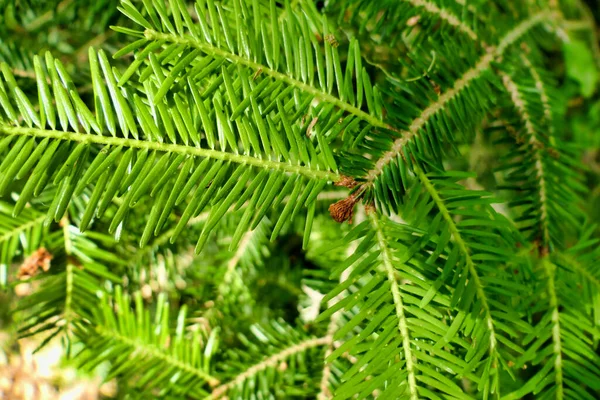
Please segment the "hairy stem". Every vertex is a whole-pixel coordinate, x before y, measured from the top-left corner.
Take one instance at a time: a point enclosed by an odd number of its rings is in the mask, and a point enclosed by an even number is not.
[[[429,13],[437,16],[446,22],[450,25],[456,27],[460,31],[468,35],[474,41],[478,40],[477,34],[467,25],[463,22],[456,16],[452,13],[440,7],[433,3],[423,0],[404,0],[416,7],[423,8]],[[462,4],[458,0],[457,3]]]

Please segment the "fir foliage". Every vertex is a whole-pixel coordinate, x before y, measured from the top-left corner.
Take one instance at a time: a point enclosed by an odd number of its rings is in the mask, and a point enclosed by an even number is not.
[[[343,0],[320,2],[284,0],[159,0],[4,2],[0,28],[0,284],[19,335],[63,340],[66,360],[80,372],[117,380],[121,398],[479,399],[592,399],[600,397],[600,264],[598,151],[600,52],[594,11],[581,0],[479,1],[451,0]],[[20,299],[13,293],[25,284],[31,291]]]

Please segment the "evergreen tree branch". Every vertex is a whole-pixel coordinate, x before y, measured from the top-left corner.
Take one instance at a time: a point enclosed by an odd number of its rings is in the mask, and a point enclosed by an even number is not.
[[[90,143],[145,150],[154,150],[166,153],[180,154],[233,162],[238,164],[255,166],[267,170],[273,170],[302,175],[306,176],[312,179],[321,179],[336,182],[342,178],[337,173],[315,169],[310,167],[258,158],[250,156],[202,148],[143,140],[104,136],[73,132],[31,128],[0,126],[0,134],[19,136],[27,136],[39,138],[48,138],[81,143]]]
[[[320,391],[316,398],[319,400],[328,400],[334,398],[331,390],[329,381],[331,374],[331,365],[333,361],[328,360],[334,350],[335,345],[334,338],[336,332],[339,328],[340,320],[342,316],[342,310],[338,310],[332,314],[328,325],[326,337],[329,338],[329,343],[326,348],[324,354],[324,365],[321,379],[319,387]],[[343,298],[347,291],[343,291],[327,302],[327,307],[332,307]],[[355,252],[357,247],[355,243],[351,243],[348,247],[345,254],[349,257]],[[340,284],[344,282],[348,277],[350,273],[350,269],[346,269],[341,275],[339,281]]]
[[[411,123],[407,131],[401,131],[401,137],[395,140],[390,150],[383,154],[384,155],[374,162],[374,167],[365,175],[366,185],[371,186],[378,177],[382,174],[384,167],[397,157],[405,146],[416,137],[432,117],[445,107],[446,104],[452,100],[468,87],[470,83],[480,77],[483,72],[490,68],[492,62],[502,55],[510,46],[516,42],[531,29],[541,23],[553,21],[557,18],[556,13],[546,10],[544,10],[533,15],[520,23],[508,32],[501,38],[496,46],[488,48],[486,52],[472,68],[468,70],[458,79],[454,83],[453,87],[440,95],[437,101],[431,104],[415,119]]]
[[[554,375],[556,395],[556,400],[562,400],[564,396],[563,379],[562,339],[560,321],[558,298],[555,286],[555,276],[556,266],[552,264],[548,258],[544,257],[540,262],[542,263],[547,279],[547,288],[549,300],[549,305],[551,314],[552,328],[552,336],[554,359]]]
[[[32,216],[32,219],[24,219],[20,221],[14,221],[23,223],[15,225],[14,226],[4,227],[0,230],[0,244],[7,241],[11,240],[16,237],[17,237],[22,233],[27,231],[37,226],[41,226],[46,218],[46,216],[42,214],[37,215],[37,213]],[[0,212],[8,214],[12,214],[12,207],[10,207],[4,203],[0,203]]]
[[[527,110],[524,102],[515,83],[507,74],[501,73],[503,82],[508,92],[511,96],[512,101],[524,124],[528,137],[528,142],[535,161],[536,176],[539,183],[539,198],[541,211],[540,222],[542,237],[542,246],[544,253],[548,253],[550,244],[549,223],[548,219],[547,188],[546,177],[544,164],[540,153],[545,146],[539,141],[531,118]],[[545,92],[541,91],[540,95]]]
[[[559,252],[553,252],[551,256],[557,257],[561,260],[566,264],[573,268],[575,272],[585,278],[585,280],[591,283],[600,293],[600,278],[591,273],[590,270],[583,265],[574,257],[570,255]]]
[[[179,370],[184,371],[206,382],[211,386],[215,386],[219,384],[219,380],[211,375],[202,370],[180,360],[167,353],[162,349],[150,344],[143,343],[134,338],[123,335],[118,332],[103,326],[97,326],[94,330],[99,336],[124,345],[132,349],[132,357],[142,357],[149,356]]]
[[[331,363],[326,360],[333,352],[334,340],[334,335],[337,329],[337,325],[342,312],[339,311],[333,314],[328,325],[326,336],[328,343],[324,355],[324,365],[322,375],[319,386],[320,391],[316,398],[319,400],[327,400],[332,398],[332,394],[329,385],[329,380],[331,376]]]
[[[498,354],[496,333],[490,305],[482,282],[476,267],[475,263],[471,257],[470,251],[465,240],[463,238],[446,205],[436,189],[427,176],[418,166],[415,173],[433,200],[443,218],[446,222],[452,238],[462,254],[468,269],[470,278],[473,280],[475,286],[477,299],[479,299],[489,333],[489,353],[492,360],[492,365],[496,365],[498,361]]]
[[[282,361],[295,354],[301,353],[311,348],[329,344],[330,339],[327,337],[322,337],[318,338],[312,338],[287,348],[278,353],[271,356],[259,363],[254,365],[241,373],[231,380],[215,388],[207,399],[217,400],[224,396],[227,392],[227,391],[243,382],[249,378],[266,369],[275,367]]]
[[[398,329],[402,338],[402,347],[406,364],[408,388],[411,400],[415,400],[419,397],[415,373],[414,363],[411,347],[411,341],[407,321],[404,310],[404,306],[402,298],[400,294],[400,284],[398,281],[393,263],[391,252],[388,246],[388,242],[383,232],[377,215],[375,210],[369,211],[369,218],[376,234],[378,246],[380,250],[382,263],[386,273],[389,282],[398,321]]]
[[[50,21],[55,18],[57,14],[62,12],[66,9],[72,4],[74,0],[63,0],[53,9],[47,11],[33,20],[27,23],[24,28],[28,31],[34,31],[38,29],[42,26]]]
[[[175,43],[196,48],[208,55],[225,58],[229,60],[233,63],[247,67],[254,71],[271,77],[278,81],[284,82],[292,87],[310,95],[317,99],[331,104],[377,127],[394,130],[395,129],[382,120],[335,96],[326,92],[320,90],[312,86],[269,67],[215,46],[201,42],[190,37],[182,37],[171,34],[157,32],[148,28],[144,33],[147,40],[160,40],[169,43]]]
[[[226,285],[230,284],[234,274],[236,273],[236,268],[240,260],[243,256],[247,249],[247,248],[251,243],[253,235],[258,231],[254,230],[252,231],[247,231],[243,236],[239,243],[235,252],[233,256],[227,263],[227,267],[223,279],[223,283]]]
[[[69,232],[70,224],[68,218],[64,217],[61,221],[60,224],[62,228],[64,244],[64,248],[67,259],[66,258],[65,277],[65,292],[64,309],[62,314],[62,318],[65,323],[64,330],[68,341],[70,337],[72,329],[72,325],[76,316],[76,314],[72,307],[74,287],[74,261],[72,255],[72,247],[73,249],[70,230]]]
[[[477,34],[467,25],[451,12],[429,1],[423,0],[402,0],[409,2],[413,7],[423,8],[427,12],[441,19],[450,25],[455,27],[475,41],[479,40]],[[465,5],[464,0],[457,0],[457,4]]]
[[[539,73],[529,58],[523,53],[519,56],[530,73],[534,80],[536,89],[538,90],[540,95],[540,99],[543,105],[544,112],[544,116],[549,129],[549,136],[553,136],[554,126],[550,102],[546,88],[544,83],[541,78]],[[514,102],[515,95],[510,91],[512,97]],[[520,96],[517,89],[516,96]]]

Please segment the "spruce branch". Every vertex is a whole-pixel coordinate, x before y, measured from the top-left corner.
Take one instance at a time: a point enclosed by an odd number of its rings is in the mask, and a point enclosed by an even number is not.
[[[162,349],[150,344],[146,344],[134,338],[129,337],[102,326],[95,327],[95,333],[100,337],[115,343],[121,344],[133,350],[131,357],[141,357],[139,358],[149,357],[161,361],[166,366],[177,369],[194,376],[198,379],[205,381],[211,386],[218,386],[219,380],[201,369],[186,363],[174,356],[164,352]]]
[[[407,379],[410,399],[415,400],[419,398],[418,389],[416,380],[414,362],[411,347],[411,339],[405,314],[404,305],[400,292],[400,283],[397,278],[393,259],[389,248],[387,239],[383,232],[378,218],[375,211],[372,210],[368,212],[370,221],[376,234],[378,246],[381,253],[382,262],[389,282],[395,308],[396,316],[398,320],[398,329],[402,338],[402,349],[404,353],[404,359],[406,363]]]
[[[539,73],[529,58],[525,53],[521,53],[521,60],[528,70],[533,78],[535,83],[535,87],[539,92],[541,101],[543,105],[544,114],[545,120],[549,128],[549,136],[552,137],[554,133],[554,123],[552,115],[551,105],[545,85],[541,78]],[[515,96],[520,96],[517,91],[515,95],[511,90],[511,98],[515,99]]]
[[[319,179],[337,182],[341,177],[335,173],[323,171],[314,168],[257,158],[251,156],[229,153],[216,150],[191,147],[182,145],[116,137],[111,137],[64,131],[47,130],[32,128],[10,127],[0,126],[0,134],[18,136],[24,136],[38,138],[47,138],[86,144],[90,143],[110,146],[143,150],[153,150],[165,153],[186,155],[225,161],[230,161],[237,164],[255,166],[259,168],[303,175],[313,179]]]
[[[485,53],[475,64],[472,68],[468,70],[458,79],[454,83],[451,89],[441,94],[437,100],[422,111],[420,115],[410,123],[408,130],[401,132],[401,137],[395,140],[390,150],[384,153],[383,156],[376,160],[372,169],[368,171],[365,177],[366,184],[370,186],[382,174],[383,170],[391,161],[399,156],[406,145],[413,140],[426,125],[431,118],[443,109],[446,104],[451,101],[467,88],[472,81],[480,78],[482,74],[485,70],[489,69],[493,61],[502,56],[507,49],[516,42],[531,29],[540,23],[556,21],[557,16],[555,12],[544,10],[533,15],[520,23],[508,32],[499,40],[497,45],[487,48]]]
[[[544,255],[548,253],[550,244],[550,239],[548,215],[547,185],[544,165],[540,154],[545,148],[544,144],[538,140],[536,130],[515,82],[506,74],[502,74],[502,80],[509,94],[513,103],[524,123],[528,137],[527,142],[530,147],[530,151],[534,154],[535,163],[536,177],[539,183],[539,202],[541,210],[540,222],[542,235],[542,247]],[[542,98],[542,102],[544,102],[545,91],[539,91]],[[538,76],[537,82],[541,83]],[[544,111],[545,115],[547,111],[545,107]]]
[[[417,167],[416,172],[418,178],[422,183],[426,191],[430,194],[440,213],[447,224],[451,236],[465,260],[470,279],[472,279],[475,287],[476,295],[481,303],[482,312],[489,334],[489,346],[488,350],[490,355],[492,368],[497,368],[499,355],[498,353],[496,333],[490,304],[478,271],[474,261],[471,256],[471,252],[466,242],[463,238],[456,224],[445,203],[427,176],[421,169]],[[500,387],[496,385],[498,392]],[[495,379],[499,379],[497,374]]]
[[[229,381],[216,387],[207,399],[213,399],[215,400],[223,397],[229,390],[262,371],[268,368],[273,368],[280,364],[279,363],[296,354],[302,353],[311,348],[327,345],[329,342],[329,337],[322,337],[309,339],[293,345],[279,352],[252,366]]]
[[[556,266],[552,264],[549,259],[545,257],[540,261],[546,274],[548,295],[549,299],[549,305],[551,314],[553,351],[554,355],[554,374],[556,397],[557,400],[562,400],[564,396],[563,379],[563,374],[562,341],[563,335],[561,334],[560,317],[558,300],[555,285],[555,274]]]
[[[581,1],[343,0],[320,3],[304,0],[200,0],[191,5],[184,0],[119,0],[116,9],[67,0],[50,12],[45,5],[21,5],[0,16],[0,31],[24,33],[0,46],[0,284],[21,336],[44,334],[41,345],[60,337],[78,371],[95,375],[99,368],[118,381],[118,397],[213,399],[242,398],[392,399],[491,398],[510,400],[526,397],[593,399],[600,391],[599,319],[600,250],[593,205],[584,205],[598,181],[581,163],[581,147],[595,145],[597,98],[576,98],[568,40],[598,53],[593,17]],[[58,21],[83,19],[94,35],[79,41],[67,36],[82,23],[42,30],[55,14]],[[37,55],[28,47],[33,32],[43,46],[61,53]],[[113,33],[95,28],[108,22]],[[18,284],[18,298],[9,291]]]
[[[460,31],[464,33],[474,41],[478,40],[477,34],[466,24],[451,12],[439,6],[432,2],[424,0],[403,0],[418,8],[423,8],[428,13],[439,18],[450,25],[456,27]],[[466,3],[462,0],[456,0],[457,3],[465,7]]]
[[[347,102],[342,100],[335,96],[312,86],[290,76],[241,56],[214,46],[200,42],[191,38],[182,37],[171,34],[160,33],[152,30],[147,29],[144,33],[146,40],[159,40],[169,43],[173,43],[196,48],[208,55],[220,57],[230,60],[232,63],[245,66],[258,73],[266,75],[280,82],[283,82],[294,88],[306,93],[321,101],[329,103],[369,123],[374,126],[387,129],[394,129],[388,124],[387,124],[380,119]]]

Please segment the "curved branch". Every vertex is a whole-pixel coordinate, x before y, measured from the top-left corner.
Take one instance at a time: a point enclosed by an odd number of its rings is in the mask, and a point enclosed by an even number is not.
[[[529,59],[525,54],[521,54],[521,58],[526,67],[530,71],[531,75],[534,80],[536,88],[539,91],[544,110],[544,117],[546,118],[551,136],[554,130],[554,126],[552,122],[552,115],[550,101],[544,84],[538,72],[532,63]]]
[[[525,20],[516,26],[511,30],[501,39],[496,47],[490,47],[487,51],[472,68],[468,70],[455,82],[453,87],[439,96],[438,100],[430,105],[416,118],[412,122],[407,130],[401,131],[401,137],[396,139],[389,151],[383,154],[375,163],[373,169],[367,172],[366,177],[366,184],[372,185],[382,172],[384,167],[397,157],[407,143],[413,139],[432,117],[444,108],[446,104],[452,100],[461,93],[474,80],[480,77],[483,72],[488,69],[493,61],[497,58],[501,56],[508,47],[517,41],[527,32],[535,26],[543,22],[555,19],[558,16],[556,12],[546,10],[538,13]]]
[[[245,66],[253,70],[274,78],[313,96],[322,101],[332,104],[341,109],[350,113],[376,127],[393,130],[395,129],[380,119],[367,113],[335,96],[320,90],[312,86],[302,82],[276,70],[272,69],[267,66],[253,61],[209,44],[200,42],[190,37],[181,37],[176,35],[164,33],[160,33],[153,30],[147,29],[144,34],[147,40],[161,40],[167,42],[180,44],[186,46],[197,48],[206,54],[213,55],[227,59],[234,63]]]
[[[584,266],[572,256],[563,254],[559,252],[554,252],[552,256],[556,256],[564,262],[573,268],[573,270],[583,277],[589,282],[596,286],[599,291],[600,289],[600,279],[593,274]]]
[[[562,400],[564,396],[563,381],[562,354],[560,318],[557,295],[555,285],[555,267],[546,256],[545,258],[541,260],[548,279],[547,288],[552,315],[551,319],[552,323],[552,333],[553,351],[555,356],[554,365],[555,370],[556,398],[558,400]]]
[[[34,219],[27,222],[22,225],[17,226],[1,235],[0,236],[0,243],[6,241],[12,237],[18,235],[22,232],[26,231],[34,226],[43,224],[44,220],[46,219],[46,215],[42,214]]]
[[[473,280],[476,291],[476,295],[479,300],[484,311],[487,327],[490,333],[490,340],[489,354],[495,362],[497,358],[497,342],[496,335],[490,308],[487,297],[484,290],[484,286],[481,281],[474,262],[471,257],[469,249],[450,213],[443,200],[440,196],[438,192],[429,179],[421,169],[417,167],[415,171],[418,177],[432,198],[443,218],[446,222],[452,238],[465,258],[465,262],[469,271],[469,275]]]
[[[326,361],[329,356],[334,352],[334,336],[339,327],[338,324],[343,312],[342,310],[337,310],[331,317],[328,325],[326,337],[330,340],[325,351],[324,358],[325,361],[321,380],[319,385],[320,391],[317,396],[317,400],[327,400],[333,398],[329,385],[329,381],[331,374],[331,362]],[[337,302],[341,300],[346,291],[344,290],[328,302],[328,307],[333,307]],[[356,250],[358,246],[354,241],[347,249],[346,252],[347,257],[350,257]],[[339,281],[341,283],[348,279],[351,272],[351,268],[347,268],[341,275]]]

